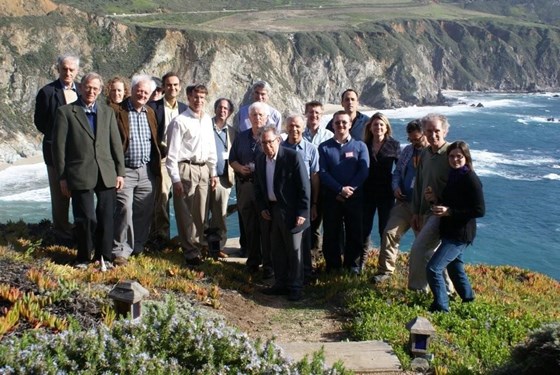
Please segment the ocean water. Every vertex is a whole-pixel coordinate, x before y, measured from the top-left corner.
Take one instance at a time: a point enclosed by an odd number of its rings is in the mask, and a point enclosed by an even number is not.
[[[465,253],[465,260],[470,263],[483,263],[495,265],[507,264],[538,271],[560,280],[560,98],[551,93],[543,94],[518,94],[445,92],[446,96],[457,98],[457,103],[451,106],[425,107],[411,107],[398,109],[382,110],[390,119],[395,137],[402,145],[406,144],[405,126],[410,120],[432,112],[444,113],[448,117],[451,125],[447,140],[452,141],[461,139],[469,143],[473,156],[475,169],[482,181],[486,200],[486,216],[478,220],[478,234],[473,246],[468,247]],[[45,166],[41,163],[7,168],[0,172],[0,222],[22,219],[28,222],[37,222],[50,216],[49,192]],[[232,214],[229,218],[229,230],[231,238],[238,235],[237,216]],[[413,239],[410,233],[401,241],[401,249],[407,252]],[[375,229],[371,238],[375,246],[379,246],[379,238]],[[480,102],[484,107],[470,106]],[[176,233],[173,219],[172,234]]]

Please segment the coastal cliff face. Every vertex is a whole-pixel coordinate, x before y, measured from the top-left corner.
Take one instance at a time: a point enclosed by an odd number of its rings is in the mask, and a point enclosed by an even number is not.
[[[560,29],[506,24],[425,20],[373,23],[361,30],[299,33],[248,32],[244,33],[217,32],[213,33],[135,27],[122,24],[111,18],[94,16],[66,6],[53,6],[45,0],[42,7],[32,15],[8,14],[0,17],[0,161],[9,162],[38,152],[41,138],[36,132],[32,119],[35,96],[40,87],[57,77],[54,61],[60,53],[73,51],[81,57],[81,72],[97,71],[107,79],[114,75],[130,76],[139,72],[160,76],[170,70],[177,71],[185,84],[204,83],[210,88],[209,105],[218,97],[228,97],[238,104],[248,100],[248,89],[255,80],[264,79],[272,85],[271,104],[283,112],[301,112],[306,101],[316,99],[328,103],[338,103],[341,92],[350,87],[361,93],[361,104],[381,109],[392,107],[436,103],[439,89],[474,90],[520,90],[525,91],[557,89],[560,70]]]

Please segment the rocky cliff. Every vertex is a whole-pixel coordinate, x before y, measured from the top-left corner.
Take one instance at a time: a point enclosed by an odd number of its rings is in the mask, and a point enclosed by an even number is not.
[[[255,80],[266,79],[273,87],[271,103],[282,111],[301,111],[304,102],[313,99],[336,104],[343,89],[352,87],[360,91],[362,104],[382,109],[395,106],[420,105],[437,102],[439,89],[474,90],[517,90],[524,91],[557,89],[560,70],[560,30],[556,28],[494,23],[424,20],[372,23],[360,30],[299,33],[246,32],[242,33],[180,31],[128,26],[109,18],[90,15],[66,6],[54,6],[47,1],[42,1],[43,7],[29,15],[13,12],[0,18],[0,162],[8,162],[37,152],[40,140],[32,122],[35,95],[39,88],[56,77],[55,61],[58,54],[73,51],[80,55],[82,72],[95,70],[107,78],[117,74],[127,76],[140,72],[158,76],[170,70],[177,71],[185,83],[199,82],[207,84],[210,90],[209,103],[220,96],[230,97],[237,104],[247,99],[247,90]]]

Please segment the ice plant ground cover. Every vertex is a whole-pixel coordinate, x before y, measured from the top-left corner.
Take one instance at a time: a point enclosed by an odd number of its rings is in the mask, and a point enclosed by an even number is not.
[[[406,370],[410,368],[406,322],[417,316],[427,317],[437,329],[430,350],[435,356],[431,364],[433,373],[476,374],[497,372],[507,368],[530,369],[536,364],[549,366],[538,374],[560,373],[560,347],[558,343],[560,314],[560,283],[544,275],[509,266],[493,267],[482,265],[466,266],[477,296],[474,303],[466,304],[453,300],[450,314],[428,313],[431,295],[411,292],[406,289],[407,255],[399,257],[396,274],[386,284],[374,285],[369,281],[376,268],[376,252],[368,259],[365,272],[360,277],[344,273],[320,274],[318,280],[305,288],[305,299],[297,303],[290,303],[279,297],[264,296],[260,291],[262,280],[246,275],[243,265],[208,260],[195,270],[182,267],[182,255],[175,248],[132,258],[128,265],[104,272],[95,264],[81,271],[66,265],[74,256],[76,250],[51,243],[48,230],[49,223],[31,224],[19,223],[0,224],[0,366],[7,366],[0,373],[49,373],[49,368],[60,372],[77,373],[69,368],[84,361],[80,356],[113,366],[111,370],[80,369],[81,373],[170,373],[185,360],[201,365],[196,369],[182,369],[181,373],[246,373],[235,369],[255,363],[248,359],[255,353],[272,371],[289,368],[292,373],[308,374],[345,373],[342,369],[326,371],[320,354],[307,363],[288,364],[272,343],[296,341],[385,340],[391,345]],[[150,290],[150,301],[142,322],[129,325],[116,319],[106,294],[118,281],[134,279]],[[187,316],[190,327],[176,326],[170,331],[170,322]],[[22,369],[22,361],[36,367],[36,362],[51,367]],[[529,374],[532,370],[516,370],[514,373]],[[243,343],[244,351],[230,340]],[[325,265],[319,259],[317,265],[320,271]],[[217,313],[226,320],[215,320]],[[54,348],[57,358],[46,347]],[[152,326],[145,330],[146,320]]]

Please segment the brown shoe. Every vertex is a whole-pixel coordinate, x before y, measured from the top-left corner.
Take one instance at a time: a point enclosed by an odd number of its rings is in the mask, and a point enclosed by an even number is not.
[[[120,256],[116,256],[113,260],[113,264],[117,266],[123,266],[128,264],[128,262],[127,258]]]
[[[230,257],[229,256],[229,255],[222,251],[219,251],[217,256],[222,259]]]

